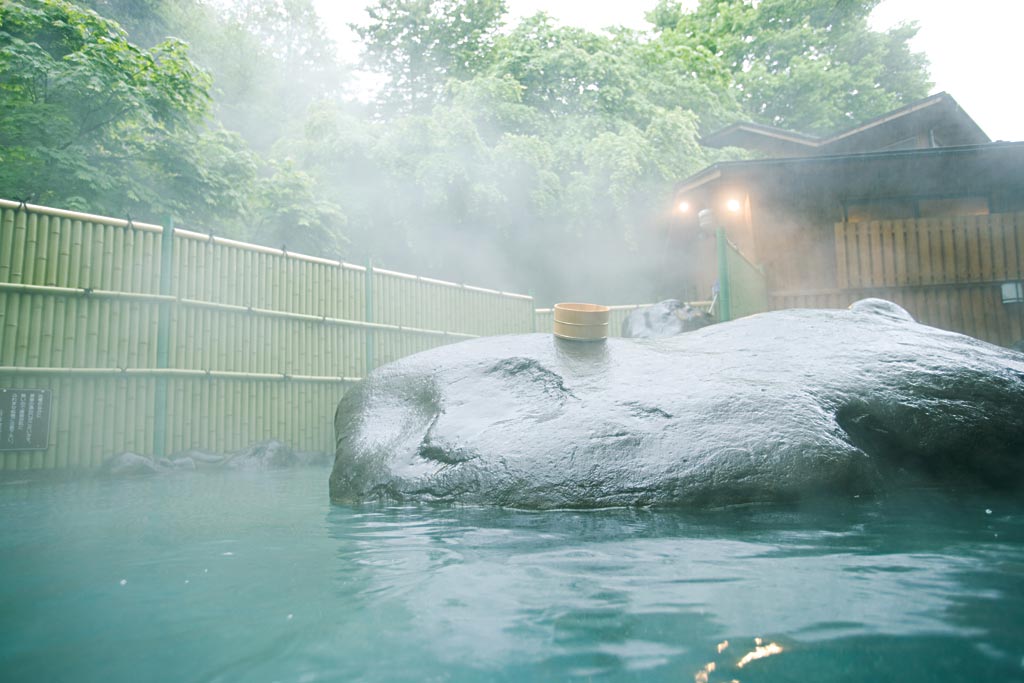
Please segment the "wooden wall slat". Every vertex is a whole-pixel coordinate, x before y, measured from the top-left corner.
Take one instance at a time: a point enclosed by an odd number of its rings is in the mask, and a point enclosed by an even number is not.
[[[1024,214],[995,214],[982,216],[873,222],[835,225],[835,266],[841,288],[861,288],[935,284],[998,282],[1024,278]]]
[[[907,284],[906,251],[906,227],[901,219],[892,221],[893,237],[893,285],[901,286]]]
[[[890,286],[895,285],[897,280],[895,259],[896,255],[893,221],[883,221],[880,226],[881,234],[881,243],[882,279],[885,285]]]

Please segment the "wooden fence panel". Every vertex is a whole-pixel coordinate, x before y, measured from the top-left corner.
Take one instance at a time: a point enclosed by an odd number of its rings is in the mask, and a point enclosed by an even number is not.
[[[835,257],[839,289],[852,294],[835,300],[858,298],[872,293],[901,303],[921,322],[964,333],[999,344],[1008,345],[1021,339],[1022,304],[1002,304],[1000,284],[1024,279],[1024,213],[892,221],[835,225]],[[795,293],[789,296],[775,293],[772,298],[772,307],[830,300],[825,297]]]
[[[844,288],[850,286],[850,276],[848,270],[849,253],[847,249],[846,237],[848,224],[844,223],[836,223],[834,227],[835,256],[836,264],[836,271],[837,287]]]
[[[773,292],[770,297],[771,310],[781,310],[795,308],[808,308],[837,309],[846,308],[860,297],[848,290],[838,290],[832,290]]]

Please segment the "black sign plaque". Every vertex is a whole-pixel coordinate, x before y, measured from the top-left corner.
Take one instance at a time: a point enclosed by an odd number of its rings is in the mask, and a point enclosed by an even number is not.
[[[51,391],[47,389],[24,389],[0,388],[0,451],[44,450],[48,448],[48,441],[51,411]]]

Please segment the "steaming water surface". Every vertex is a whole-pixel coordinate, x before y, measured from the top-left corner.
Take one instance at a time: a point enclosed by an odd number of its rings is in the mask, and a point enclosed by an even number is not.
[[[478,508],[332,507],[327,500],[327,470],[293,472],[196,474],[125,481],[0,481],[0,678],[5,681],[748,681],[1024,681],[1024,504],[993,498],[955,498],[921,492],[898,500],[841,502],[809,508],[751,508],[700,513],[623,510],[536,513]]]

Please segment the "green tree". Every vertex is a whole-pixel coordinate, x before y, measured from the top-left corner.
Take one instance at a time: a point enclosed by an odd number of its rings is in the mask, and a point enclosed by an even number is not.
[[[147,50],[132,44],[118,24],[64,0],[46,0],[42,2],[4,2],[0,12],[0,196],[33,196],[40,202],[122,216],[126,212],[156,220],[167,212],[198,223],[236,214],[255,170],[251,158],[229,134],[203,128],[209,105],[210,77],[189,60],[185,43],[170,38]]]
[[[370,68],[383,72],[390,79],[382,97],[384,102],[399,110],[428,107],[439,99],[450,79],[466,80],[479,73],[491,63],[491,49],[507,9],[504,0],[378,0],[367,8],[370,21],[365,26],[353,26],[364,44],[364,61]]]
[[[263,244],[284,248],[292,251],[338,259],[345,253],[348,242],[343,233],[347,223],[347,217],[335,203],[323,198],[323,194],[317,191],[314,178],[298,170],[289,162],[271,164],[274,174],[261,178],[246,213],[250,227],[248,237]]]
[[[558,25],[541,13],[501,32],[505,0],[375,0],[359,33],[365,42],[364,65],[381,72],[387,83],[368,107],[345,98],[348,80],[310,0],[245,0],[219,4],[193,0],[24,0],[0,3],[0,194],[119,215],[159,217],[169,211],[188,222],[287,248],[359,259],[371,256],[391,266],[516,289],[533,288],[547,299],[572,292],[589,278],[593,296],[620,301],[649,295],[557,258],[574,253],[571,263],[612,261],[627,280],[641,281],[672,183],[730,152],[704,150],[698,142],[700,133],[743,118],[816,133],[848,125],[924,95],[928,86],[923,58],[908,49],[914,26],[874,33],[866,21],[877,0],[704,0],[691,12],[675,0],[660,0],[649,14],[651,32],[614,29],[600,34]],[[123,23],[125,30],[83,8],[85,4]]]
[[[81,0],[77,3],[80,7],[91,9],[101,16],[114,20],[128,33],[133,43],[145,47],[151,47],[165,40],[173,33],[174,16],[185,10],[193,10],[198,6],[194,0]]]
[[[376,119],[356,124],[338,110],[320,113],[314,130],[292,145],[313,176],[330,179],[323,189],[334,192],[350,217],[354,241],[391,266],[522,290],[532,288],[545,298],[588,284],[592,291],[625,300],[642,295],[587,270],[586,262],[616,260],[641,269],[650,226],[673,182],[706,164],[707,158],[697,142],[699,120],[734,117],[738,107],[728,91],[729,74],[707,50],[650,44],[645,35],[621,29],[604,36],[575,28],[556,26],[547,15],[537,14],[473,52],[472,68],[456,69],[445,66],[424,71],[421,81],[408,78],[409,59],[400,55],[389,61],[371,61],[371,65],[391,69]],[[392,45],[395,23],[364,28],[364,37],[373,45]],[[401,36],[420,49],[422,39]]]
[[[930,87],[924,55],[910,51],[909,42],[917,32],[916,25],[905,25],[883,32],[870,30],[867,19],[880,0],[701,0],[694,12],[684,12],[677,0],[662,0],[648,16],[660,33],[659,42],[704,50],[719,57],[732,76],[734,87],[747,119],[809,133],[825,133],[851,125],[925,96]]]
[[[350,76],[348,69],[340,63],[335,44],[328,36],[311,0],[238,0],[213,19],[190,24],[187,29],[195,49],[196,60],[213,74],[215,81],[213,93],[218,119],[228,128],[240,132],[260,154],[270,155],[272,147],[281,137],[300,128],[310,107],[318,101],[341,101]]]

